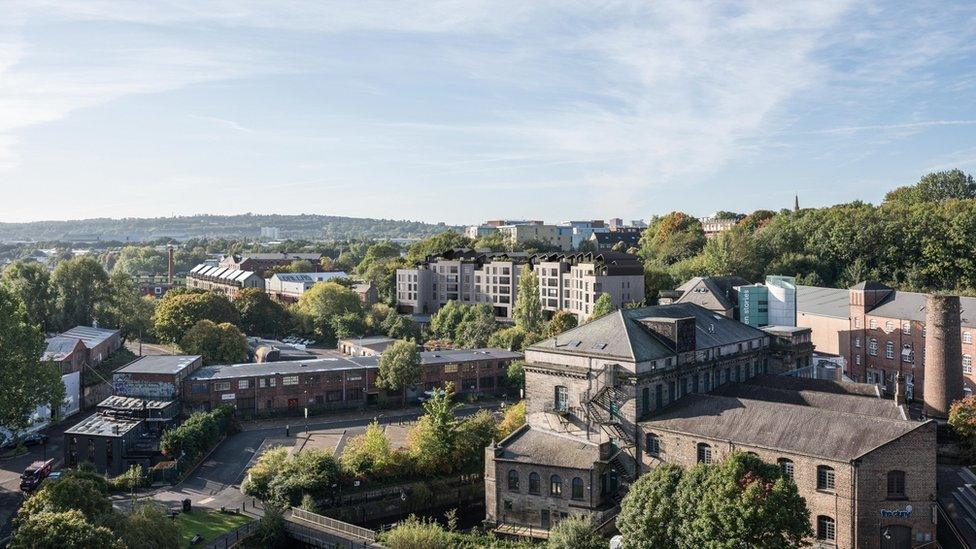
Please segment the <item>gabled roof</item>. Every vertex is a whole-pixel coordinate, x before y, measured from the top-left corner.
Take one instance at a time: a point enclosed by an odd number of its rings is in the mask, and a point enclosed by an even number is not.
[[[70,356],[80,344],[84,349],[84,344],[80,338],[74,337],[55,336],[51,338],[46,339],[47,346],[41,357],[41,361],[52,361],[59,362],[64,360]]]
[[[746,280],[737,276],[725,276],[721,277],[693,277],[677,288],[682,294],[680,301],[696,302],[700,304],[705,303],[709,300],[715,300],[722,308],[730,310],[738,306],[734,288],[738,286],[745,286],[751,284]],[[692,291],[697,287],[703,288],[706,292],[698,292]]]
[[[496,455],[496,459],[500,459],[533,464],[543,463],[548,466],[576,469],[590,469],[600,458],[599,445],[579,438],[525,425],[498,444],[500,455]]]
[[[97,328],[86,326],[77,326],[59,335],[63,337],[81,339],[84,344],[90,349],[99,345],[114,336],[118,335],[121,331],[114,329]]]
[[[669,431],[747,446],[776,449],[788,453],[819,457],[833,461],[848,462],[930,423],[867,416],[815,407],[715,395],[691,394],[683,397],[651,419],[640,423],[646,432]]]
[[[595,356],[641,362],[674,356],[674,352],[657,336],[651,334],[641,323],[641,319],[656,318],[676,319],[694,317],[696,327],[696,347],[701,349],[738,343],[768,336],[763,331],[720,315],[693,303],[674,303],[676,304],[619,310],[565,332],[555,337],[544,340],[531,346],[531,350]]]

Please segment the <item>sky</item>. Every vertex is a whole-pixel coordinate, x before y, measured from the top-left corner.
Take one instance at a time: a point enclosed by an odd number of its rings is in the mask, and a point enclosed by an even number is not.
[[[792,207],[795,194],[804,208],[860,200],[878,203],[889,189],[914,182],[926,172],[955,168],[976,171],[976,2],[778,2],[415,0],[380,1],[86,1],[0,0],[0,222],[101,217],[154,217],[203,213],[311,213],[469,224],[492,218],[573,219],[645,219],[677,209],[693,214]]]

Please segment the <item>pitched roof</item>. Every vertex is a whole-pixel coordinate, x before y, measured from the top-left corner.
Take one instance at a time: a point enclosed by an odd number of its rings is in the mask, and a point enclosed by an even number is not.
[[[64,360],[69,357],[76,347],[82,342],[80,338],[74,337],[55,336],[51,338],[46,338],[46,348],[41,357],[41,361],[53,361],[58,362]]]
[[[868,416],[815,407],[716,395],[692,394],[681,398],[659,415],[640,423],[646,432],[671,431],[715,440],[728,441],[742,445],[774,449],[789,453],[818,457],[830,460],[848,462],[869,452],[928,423]]]
[[[893,419],[908,419],[903,407],[897,405],[891,400],[861,395],[821,392],[813,389],[788,390],[747,383],[730,383],[717,388],[710,393],[721,396],[811,407],[872,417],[879,417]]]
[[[156,374],[176,374],[189,367],[196,362],[203,358],[199,355],[151,355],[141,357],[131,362],[113,373],[131,374],[135,373]]]
[[[734,287],[750,285],[749,281],[737,276],[722,276],[720,277],[693,277],[677,288],[682,294],[680,300],[685,301],[694,300],[698,298],[704,298],[700,302],[709,297],[713,298],[725,309],[733,309],[738,305]],[[702,285],[706,292],[692,292],[693,288]]]
[[[825,316],[844,319],[848,319],[850,314],[849,303],[849,290],[843,289],[797,285],[796,298],[798,315],[807,314],[818,316]]]
[[[326,281],[338,278],[344,278],[348,276],[344,271],[332,271],[329,272],[295,273],[276,273],[270,278],[285,282],[315,282]]]
[[[696,326],[696,348],[702,349],[731,344],[768,336],[763,331],[720,315],[693,303],[675,303],[675,304],[618,310],[556,336],[531,345],[532,350],[596,356],[640,362],[667,357],[676,354],[657,336],[653,335],[639,323],[641,319],[658,318],[676,319],[694,317]]]
[[[112,337],[119,334],[120,330],[112,329],[98,328],[86,326],[77,326],[69,330],[60,334],[61,337],[75,338],[80,339],[90,349],[95,347],[106,341]]]
[[[495,458],[525,463],[543,463],[549,466],[576,469],[590,469],[600,458],[599,445],[585,440],[526,425],[499,443],[498,448],[502,451]]]
[[[803,390],[809,390],[827,393],[879,398],[881,394],[877,385],[867,383],[849,382],[843,382],[821,379],[803,378],[791,376],[764,374],[749,379],[742,383],[757,385],[770,388],[798,391]]]

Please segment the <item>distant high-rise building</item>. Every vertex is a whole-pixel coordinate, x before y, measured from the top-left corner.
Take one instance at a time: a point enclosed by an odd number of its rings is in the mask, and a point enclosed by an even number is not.
[[[261,238],[264,238],[272,240],[280,240],[280,229],[277,227],[261,227],[260,234]]]

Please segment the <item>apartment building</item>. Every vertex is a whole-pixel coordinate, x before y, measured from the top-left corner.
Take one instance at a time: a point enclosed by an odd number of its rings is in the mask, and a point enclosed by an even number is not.
[[[526,349],[527,424],[507,438],[486,448],[486,518],[499,532],[546,537],[546,531],[563,518],[580,514],[601,525],[610,524],[620,509],[619,502],[635,478],[664,462],[685,466],[721,460],[732,451],[750,452],[778,466],[794,479],[810,510],[815,544],[824,547],[916,547],[932,543],[935,533],[933,509],[935,490],[935,423],[910,420],[907,407],[883,398],[873,385],[769,375],[770,334],[693,304],[681,304],[620,310]]]
[[[277,273],[265,280],[265,291],[273,297],[281,301],[290,302],[295,302],[309,289],[318,282],[326,282],[338,278],[348,278],[347,272],[339,271],[332,272],[286,273]]]
[[[519,252],[479,252],[471,250],[450,250],[427,259],[415,268],[397,270],[397,306],[400,313],[430,315],[451,300],[467,304],[488,303],[494,307],[496,319],[511,320],[517,292],[518,279],[523,264],[536,270],[543,307],[546,311],[569,310],[583,321],[592,314],[593,305],[601,293],[609,293],[616,306],[644,299],[643,269],[636,257],[620,253],[559,253],[530,255]]]
[[[513,244],[524,244],[528,242],[542,242],[555,246],[564,251],[573,251],[573,232],[572,227],[553,225],[533,224],[523,224],[503,225],[496,228],[501,233]]]

